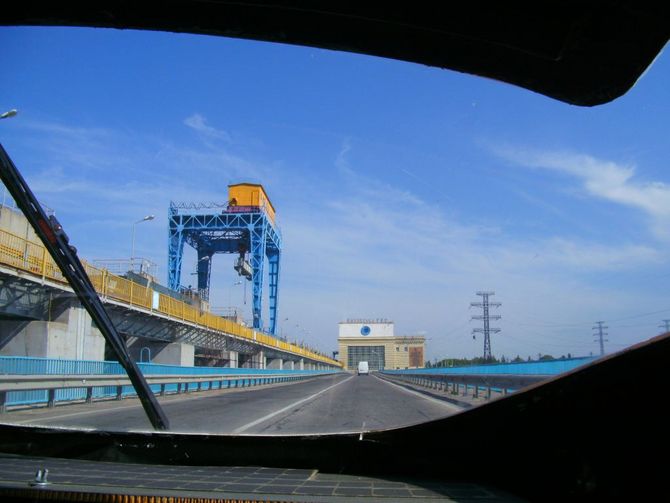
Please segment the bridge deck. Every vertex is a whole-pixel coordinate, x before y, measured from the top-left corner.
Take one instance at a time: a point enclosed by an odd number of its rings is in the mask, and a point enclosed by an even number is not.
[[[215,342],[227,340],[250,344],[279,353],[297,356],[311,361],[339,367],[339,362],[328,357],[295,344],[290,343],[199,309],[185,302],[143,286],[82,261],[89,277],[101,299],[110,306],[120,307],[129,312],[139,313],[152,321],[165,320],[179,324],[186,332],[197,338],[202,346],[216,348],[224,346]],[[21,279],[63,290],[70,291],[66,281],[55,263],[41,244],[27,240],[0,228],[0,264],[4,270]],[[182,341],[185,334],[181,334]],[[202,344],[204,338],[206,343]]]

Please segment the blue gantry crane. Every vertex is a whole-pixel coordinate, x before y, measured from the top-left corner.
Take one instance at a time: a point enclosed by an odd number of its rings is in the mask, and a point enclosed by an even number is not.
[[[263,187],[257,184],[242,183],[229,186],[228,202],[224,204],[210,203],[170,203],[169,220],[168,282],[170,289],[179,290],[183,288],[180,284],[184,244],[187,243],[197,251],[197,287],[202,299],[208,300],[210,281],[212,256],[217,253],[238,254],[233,267],[243,279],[253,282],[253,328],[263,331],[262,304],[265,267],[267,257],[269,292],[269,323],[266,331],[275,335],[277,324],[278,289],[281,249],[281,235],[275,223],[275,211]]]

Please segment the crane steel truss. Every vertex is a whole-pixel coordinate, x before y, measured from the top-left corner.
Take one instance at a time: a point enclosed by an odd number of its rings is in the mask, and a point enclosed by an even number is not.
[[[198,259],[197,264],[198,290],[203,298],[207,301],[209,289],[211,272],[211,257],[217,253],[240,253],[240,249],[248,251],[252,268],[253,300],[253,328],[263,331],[262,306],[263,287],[266,256],[268,261],[269,291],[269,322],[267,333],[276,334],[281,246],[281,235],[279,231],[261,208],[244,212],[230,211],[226,206],[217,204],[206,205],[182,204],[170,203],[169,216],[168,287],[174,290],[179,290],[183,256],[184,243],[188,244],[196,250]]]

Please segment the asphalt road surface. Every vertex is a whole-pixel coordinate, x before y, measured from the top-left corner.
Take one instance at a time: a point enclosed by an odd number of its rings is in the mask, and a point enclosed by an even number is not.
[[[346,373],[322,376],[295,383],[271,385],[237,390],[218,390],[167,396],[159,400],[167,415],[173,431],[230,434],[296,434],[358,432],[399,427],[444,417],[461,410],[456,406],[388,382],[374,376],[359,376]],[[137,399],[125,399],[121,401],[110,400],[86,404],[60,405],[53,409],[37,408],[11,411],[0,416],[0,421],[6,423],[126,431],[152,430]]]

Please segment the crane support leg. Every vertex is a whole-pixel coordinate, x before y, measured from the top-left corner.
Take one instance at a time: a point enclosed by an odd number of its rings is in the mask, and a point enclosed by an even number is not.
[[[277,251],[268,255],[269,273],[269,333],[276,336],[277,320],[278,298],[279,269],[280,259],[280,252]]]

